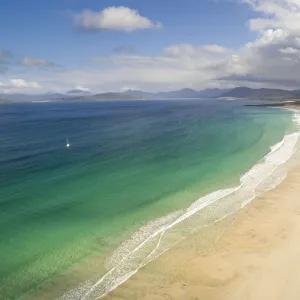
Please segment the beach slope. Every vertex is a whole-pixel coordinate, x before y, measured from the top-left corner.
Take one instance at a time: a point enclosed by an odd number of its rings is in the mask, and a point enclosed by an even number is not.
[[[143,268],[135,275],[108,295],[105,299],[149,299],[153,300],[172,299],[238,300],[243,299],[255,300],[276,299],[300,299],[300,238],[300,184],[300,167],[296,167],[289,172],[286,180],[276,188],[260,196],[239,212],[208,228],[201,230],[188,238],[153,262]]]

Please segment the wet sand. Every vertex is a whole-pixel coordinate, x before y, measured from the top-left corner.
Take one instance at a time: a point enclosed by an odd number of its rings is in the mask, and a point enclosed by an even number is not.
[[[284,182],[274,189],[258,197],[246,207],[235,214],[212,226],[202,230],[191,236],[142,269],[122,285],[104,298],[112,300],[129,299],[162,300],[166,299],[217,300],[273,300],[300,299],[300,178],[300,167],[298,166],[290,171]]]

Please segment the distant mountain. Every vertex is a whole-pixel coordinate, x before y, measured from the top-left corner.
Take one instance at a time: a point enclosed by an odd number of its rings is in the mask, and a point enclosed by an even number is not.
[[[296,90],[294,90],[293,93],[297,95],[300,95],[300,89]]]
[[[32,101],[36,100],[40,98],[41,97],[36,95],[18,94],[0,94],[0,99],[2,100],[19,101]]]
[[[47,100],[54,101],[86,101],[109,100],[127,100],[150,99],[148,100],[157,99],[171,99],[180,98],[184,99],[199,98],[230,98],[253,99],[281,100],[286,99],[300,99],[300,90],[288,91],[289,90],[263,88],[259,89],[254,89],[246,87],[240,87],[229,90],[230,89],[206,89],[197,91],[193,89],[187,88],[175,91],[172,91],[153,93],[137,90],[127,90],[121,93],[115,92],[100,93],[94,95],[89,92],[78,89],[70,90],[66,94],[58,93],[49,93],[37,95],[19,94],[0,94],[0,98],[1,102],[8,101],[43,101]]]
[[[184,98],[215,98],[228,91],[230,90],[228,89],[206,89],[198,91],[191,89],[187,88],[175,91],[162,92],[154,93],[145,92],[140,90],[130,90],[125,91],[126,94],[144,98],[147,99],[157,99]]]
[[[269,89],[265,88],[257,89],[253,89],[246,87],[239,87],[231,90],[221,95],[220,96],[220,97],[225,98],[235,98],[268,99],[272,99],[276,100],[281,99],[288,99],[299,98],[300,96],[300,91],[298,90],[292,91],[277,89]]]
[[[110,100],[142,100],[143,98],[131,95],[124,93],[106,92],[108,93],[101,93],[94,95],[83,96],[67,97],[63,97],[59,99],[55,99],[58,101],[91,101]]]
[[[216,98],[225,93],[231,90],[229,89],[219,89],[216,88],[212,89],[205,89],[198,92],[199,96],[201,96],[201,98]]]
[[[74,96],[78,95],[79,96],[90,95],[92,94],[88,91],[79,89],[75,89],[68,91],[66,94],[69,96]]]
[[[228,89],[206,89],[198,91],[191,89],[186,88],[178,91],[162,92],[156,94],[157,97],[166,98],[215,98],[228,91]]]
[[[49,93],[37,95],[19,94],[0,94],[1,103],[15,101],[43,101],[47,100],[54,101],[85,101],[108,100],[126,100],[133,99],[131,100],[143,99],[147,99],[148,97],[143,96],[143,93],[139,94],[140,93],[135,93],[131,94],[127,93],[117,93],[111,92],[105,93],[101,93],[93,95],[89,92],[84,91],[80,90],[71,90],[65,94],[59,93]],[[149,97],[150,100],[154,97]],[[149,93],[144,93],[147,94]]]
[[[128,94],[127,95],[141,98],[148,99],[155,99],[157,97],[155,93],[151,93],[138,90],[133,90],[129,89],[125,91],[124,94]]]
[[[64,97],[66,97],[66,95],[61,93],[45,93],[47,94],[37,95],[36,94],[37,100],[53,100],[58,99]]]
[[[177,91],[173,91],[163,92],[156,93],[156,96],[160,98],[198,98],[198,94],[196,90],[186,88]]]
[[[3,100],[3,99],[7,100],[16,101],[29,101],[48,100],[52,100],[60,98],[65,97],[65,95],[60,93],[50,93],[34,95],[26,94],[16,93],[14,94],[0,94],[0,99]]]
[[[230,90],[228,89],[206,89],[198,91],[197,91],[193,89],[186,88],[181,90],[153,93],[146,92],[139,90],[130,90],[125,91],[126,94],[144,98],[147,99],[159,99],[190,98],[215,98],[228,91]]]
[[[126,94],[127,93],[120,93],[110,92],[106,92],[108,93],[103,93],[97,94],[91,97],[96,100],[140,100],[144,98],[138,96]]]

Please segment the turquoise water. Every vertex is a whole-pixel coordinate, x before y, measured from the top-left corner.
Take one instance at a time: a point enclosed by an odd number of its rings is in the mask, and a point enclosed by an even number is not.
[[[236,184],[242,174],[269,152],[271,146],[281,141],[284,135],[293,129],[291,111],[246,107],[240,102],[205,100],[197,101],[186,100],[182,101],[167,101],[79,103],[53,103],[0,105],[0,164],[1,168],[0,189],[0,299],[16,299],[46,282],[52,281],[76,264],[102,253],[110,253],[142,225],[156,218],[186,207],[199,198],[213,191]],[[67,136],[72,147],[65,148]]]

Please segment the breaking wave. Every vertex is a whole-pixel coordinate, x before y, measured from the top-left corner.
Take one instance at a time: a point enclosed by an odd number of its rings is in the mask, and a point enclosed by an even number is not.
[[[244,207],[260,194],[274,188],[283,181],[287,174],[288,163],[297,149],[297,143],[299,142],[300,128],[300,115],[298,111],[293,114],[293,119],[298,129],[297,132],[285,135],[281,142],[271,147],[270,152],[261,160],[240,178],[240,184],[235,187],[219,190],[202,197],[183,210],[176,211],[164,217],[155,220],[142,227],[128,240],[123,243],[111,256],[107,262],[107,268],[109,271],[99,279],[87,282],[76,289],[72,290],[61,297],[60,300],[93,300],[102,298],[128,279],[142,267],[158,257],[166,251],[173,247],[186,237],[204,227],[212,224],[220,220]]]

